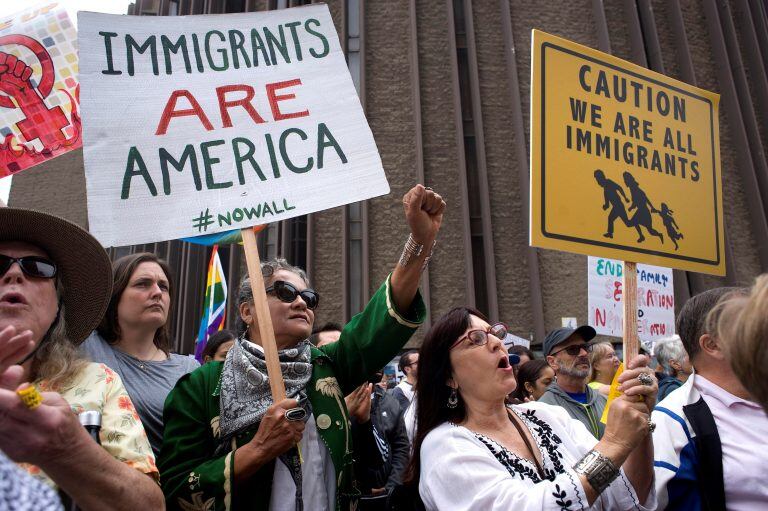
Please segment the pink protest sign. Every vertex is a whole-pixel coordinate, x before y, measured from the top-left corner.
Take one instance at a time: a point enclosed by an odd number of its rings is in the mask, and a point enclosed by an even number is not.
[[[16,173],[82,146],[81,125],[78,109],[79,96],[77,42],[77,33],[63,6],[53,2],[26,9],[0,21],[0,136],[0,178]]]

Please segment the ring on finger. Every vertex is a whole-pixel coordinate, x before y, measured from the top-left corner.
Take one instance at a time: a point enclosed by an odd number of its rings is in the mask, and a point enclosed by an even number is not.
[[[656,428],[656,424],[649,418],[648,417],[647,421],[649,432],[650,433],[652,434],[655,430]]]
[[[306,409],[299,407],[293,408],[286,410],[285,415],[286,420],[290,422],[296,422],[303,421],[307,415]]]
[[[42,397],[40,393],[35,386],[30,386],[23,389],[17,390],[16,392],[19,397],[24,405],[31,410],[36,409],[42,402]]]
[[[642,385],[647,386],[652,386],[654,382],[654,381],[653,377],[648,373],[644,372],[638,376],[638,380]]]

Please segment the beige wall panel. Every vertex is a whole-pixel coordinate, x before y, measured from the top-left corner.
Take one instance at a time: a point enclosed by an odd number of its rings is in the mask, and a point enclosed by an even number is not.
[[[533,329],[530,291],[526,255],[528,243],[527,212],[523,210],[522,201],[528,190],[521,190],[519,184],[519,168],[528,169],[528,159],[518,160],[514,157],[517,137],[525,137],[525,133],[513,132],[511,100],[518,102],[518,108],[524,108],[519,98],[510,98],[502,22],[501,9],[498,2],[477,2],[473,6],[475,37],[482,108],[483,127],[490,198],[499,310],[499,319],[508,324],[515,334],[527,336]],[[518,70],[523,77],[528,77],[529,69]]]
[[[611,46],[611,53],[616,56],[626,60],[633,61],[632,56],[632,50],[630,40],[630,33],[628,25],[625,4],[631,3],[623,0],[603,0],[604,9]],[[584,8],[589,8],[591,17],[591,1],[583,1]],[[597,48],[597,41],[595,41],[593,48]]]
[[[342,220],[342,208],[333,208],[313,215],[314,219],[314,245],[313,262],[314,272],[311,283],[321,296],[320,306],[316,315],[315,324],[319,326],[329,321],[343,323],[342,250],[341,242],[343,225]]]
[[[529,140],[530,112],[530,59],[531,29],[536,28],[596,48],[597,40],[590,0],[551,3],[547,9],[542,9],[542,3],[531,0],[511,0],[510,5],[520,81],[520,87],[524,108],[523,112],[527,140]],[[587,264],[586,257],[580,255],[549,250],[539,250],[539,256],[545,327],[548,331],[561,325],[561,317],[577,317],[579,322],[586,322],[587,308],[586,288],[587,284],[586,274]],[[528,226],[520,226],[527,230]]]
[[[747,83],[750,89],[750,95],[754,114],[757,124],[761,143],[764,150],[768,155],[768,112],[760,106],[765,104],[759,102],[758,93],[758,84],[765,85],[767,70],[762,70],[762,65],[754,66],[755,62],[748,58],[749,52],[746,47],[748,45],[752,46],[752,41],[755,36],[754,27],[743,15],[750,10],[747,1],[741,0],[729,2],[731,14],[739,46],[743,68]],[[760,54],[759,47],[754,53]]]
[[[36,209],[60,216],[87,228],[86,190],[82,149],[78,149],[26,170],[14,176],[9,199],[9,206]]]
[[[744,185],[737,165],[736,150],[731,137],[732,128],[721,98],[720,119],[720,139],[725,227],[733,252],[733,257],[737,261],[735,279],[738,284],[747,285],[760,273],[760,268],[755,241],[751,231],[748,207],[743,189]],[[720,85],[717,79],[716,66],[710,44],[710,37],[702,5],[699,1],[687,0],[681,2],[686,32],[698,86],[708,90],[720,93]],[[703,275],[702,280],[708,288],[724,285],[724,279],[712,276]]]
[[[447,207],[434,257],[430,263],[431,315],[434,321],[453,307],[467,304],[466,272],[470,270],[464,266],[465,256],[463,225],[461,209],[462,202],[459,184],[459,150],[456,145],[456,132],[454,100],[453,79],[451,68],[450,42],[453,32],[449,27],[446,2],[430,0],[418,0],[417,7],[418,54],[422,120],[422,133],[424,156],[425,181],[444,197]]]
[[[365,61],[364,66],[365,82],[366,114],[378,147],[391,190],[390,195],[370,200],[368,219],[369,239],[370,291],[374,292],[394,266],[409,232],[404,220],[401,198],[416,182],[415,126],[412,105],[409,56],[410,40],[408,2],[366,2],[365,7],[365,27],[364,31]]]
[[[671,11],[674,7],[664,0],[652,0],[651,2],[656,27],[656,31],[662,51],[661,55],[664,67],[664,74],[673,78],[684,81],[681,75],[681,71],[678,65],[676,38],[674,31],[674,26],[670,21],[671,15]]]

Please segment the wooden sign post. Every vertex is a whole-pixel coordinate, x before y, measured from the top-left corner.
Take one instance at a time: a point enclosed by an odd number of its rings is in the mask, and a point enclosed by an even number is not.
[[[264,352],[270,386],[274,402],[276,403],[286,398],[285,386],[279,362],[278,352],[271,317],[268,306],[264,282],[261,271],[261,266],[256,239],[256,235],[251,227],[241,230],[249,278],[251,285],[256,315],[256,319],[262,346]]]
[[[637,263],[634,262],[624,261],[623,284],[623,350],[625,365],[631,360],[637,356],[639,352],[639,344],[637,318]]]
[[[609,390],[608,399],[600,420],[603,424],[607,424],[609,410],[613,401],[622,394],[618,389],[619,384],[618,380],[620,375],[627,367],[628,362],[636,357],[639,352],[639,343],[637,319],[637,262],[624,261],[622,292],[623,306],[623,353],[624,361],[615,374]]]

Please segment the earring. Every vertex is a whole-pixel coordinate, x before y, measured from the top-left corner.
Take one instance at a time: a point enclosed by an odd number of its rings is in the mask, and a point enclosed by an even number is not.
[[[447,403],[447,407],[451,409],[455,409],[458,405],[458,394],[456,388],[452,388],[451,393],[448,399]]]

